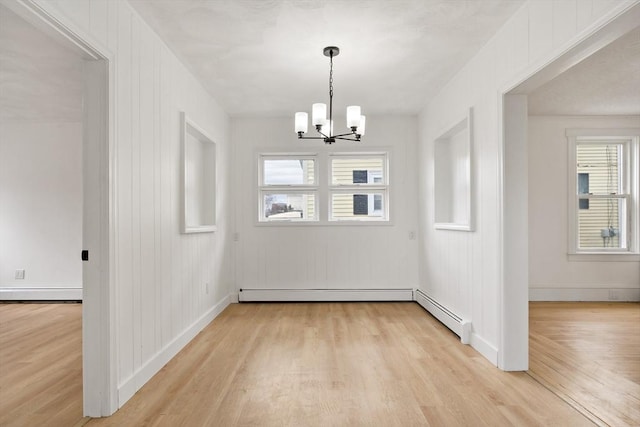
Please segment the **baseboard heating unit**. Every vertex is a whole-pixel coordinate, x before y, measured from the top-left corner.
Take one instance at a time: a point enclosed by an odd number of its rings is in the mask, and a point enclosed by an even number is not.
[[[415,301],[419,303],[424,308],[452,331],[459,336],[463,344],[469,344],[471,337],[471,322],[465,320],[448,309],[419,289],[415,291]]]
[[[327,302],[334,301],[338,302],[357,301],[413,301],[413,289],[407,289],[297,289],[241,289],[239,293],[239,302]]]

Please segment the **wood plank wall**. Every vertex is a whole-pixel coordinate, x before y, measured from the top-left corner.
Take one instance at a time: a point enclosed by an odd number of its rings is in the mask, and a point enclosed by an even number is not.
[[[229,117],[126,1],[94,0],[48,0],[38,2],[44,9],[54,12],[68,24],[109,50],[114,56],[115,86],[115,126],[113,182],[115,186],[115,225],[116,301],[117,323],[116,327],[118,384],[121,404],[147,380],[148,372],[141,376],[143,368],[148,371],[166,350],[187,333],[194,324],[217,305],[228,301],[232,283],[230,198],[229,163]],[[184,236],[179,233],[181,196],[180,181],[181,165],[180,114],[182,110],[217,142],[218,156],[218,232]]]

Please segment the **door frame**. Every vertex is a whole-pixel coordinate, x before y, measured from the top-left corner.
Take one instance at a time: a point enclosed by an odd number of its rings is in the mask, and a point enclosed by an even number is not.
[[[118,409],[116,365],[117,358],[114,322],[115,276],[115,183],[114,102],[115,91],[114,56],[108,49],[72,22],[52,5],[45,1],[31,0],[0,0],[2,4],[61,44],[75,50],[85,61],[85,89],[83,129],[83,249],[89,250],[89,260],[83,263],[82,355],[83,363],[83,416],[99,417],[111,415]]]
[[[500,247],[499,260],[500,270],[499,287],[500,351],[498,357],[498,367],[508,371],[528,370],[528,304],[529,300],[528,261],[528,182],[527,123],[528,119],[527,102],[528,94],[637,27],[640,20],[640,1],[636,0],[621,3],[602,16],[566,44],[538,63],[534,63],[498,92],[499,125],[501,130],[498,153],[500,169],[499,189],[500,199]]]

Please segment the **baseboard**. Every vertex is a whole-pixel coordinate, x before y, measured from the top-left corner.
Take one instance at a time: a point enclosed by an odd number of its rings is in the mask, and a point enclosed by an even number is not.
[[[635,302],[640,301],[640,288],[631,289],[629,288],[560,288],[556,287],[552,288],[535,287],[535,288],[529,287],[529,301],[561,301],[610,302],[620,301],[623,302],[633,301]]]
[[[318,302],[337,301],[341,302],[356,301],[413,301],[413,289],[406,289],[241,289],[239,293],[239,302]]]
[[[463,344],[469,344],[471,340],[471,322],[462,318],[419,289],[415,290],[415,301],[423,307],[437,319],[460,337]]]
[[[78,300],[82,300],[82,287],[2,287],[0,290],[0,300],[25,301],[43,301]]]
[[[118,388],[118,408],[122,407],[134,394],[158,372],[201,331],[223,311],[232,302],[232,297],[230,294],[209,310],[182,333],[174,339],[141,367],[129,378],[122,383]]]
[[[475,332],[471,332],[470,343],[471,347],[477,351],[488,360],[495,366],[498,367],[498,349],[493,345]]]

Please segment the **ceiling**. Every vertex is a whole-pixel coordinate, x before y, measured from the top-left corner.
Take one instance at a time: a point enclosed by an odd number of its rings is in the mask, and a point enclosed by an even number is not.
[[[529,94],[529,114],[534,115],[640,115],[640,26],[626,35],[615,41]]]
[[[78,122],[82,121],[83,61],[79,54],[59,44],[5,7],[0,4],[0,123],[17,122]]]
[[[309,111],[312,102],[327,102],[329,61],[322,53],[323,46],[338,45],[342,52],[334,60],[335,109],[342,112],[347,104],[361,104],[364,114],[417,114],[462,65],[468,61],[521,4],[521,0],[181,0],[129,0],[133,5],[200,80],[231,116],[292,116],[294,111]],[[0,122],[19,121],[80,121],[82,117],[82,60],[78,53],[60,45],[0,4]],[[530,114],[550,115],[640,114],[640,29],[636,29],[531,93],[529,97]]]
[[[439,90],[491,37],[522,4],[522,0],[210,0],[130,0],[131,4],[198,78],[212,95],[231,116],[292,116],[295,111],[310,111],[312,102],[328,102],[329,59],[322,54],[324,46],[339,46],[341,55],[334,59],[334,107],[340,111],[347,105],[362,105],[363,114],[417,114]]]

